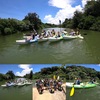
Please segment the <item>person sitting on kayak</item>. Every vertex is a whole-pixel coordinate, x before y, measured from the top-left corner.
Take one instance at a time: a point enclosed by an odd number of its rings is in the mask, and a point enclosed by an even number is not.
[[[75,30],[74,32],[73,28],[69,34],[73,36],[75,35]]]
[[[55,31],[54,28],[51,32],[53,36],[55,35]]]
[[[58,30],[58,37],[60,37],[60,32]]]
[[[78,77],[75,83],[76,85],[80,85],[81,82],[79,78]]]
[[[79,29],[77,27],[75,34],[78,35],[80,34]]]
[[[90,83],[94,84],[96,81],[96,80],[91,78],[89,83]]]

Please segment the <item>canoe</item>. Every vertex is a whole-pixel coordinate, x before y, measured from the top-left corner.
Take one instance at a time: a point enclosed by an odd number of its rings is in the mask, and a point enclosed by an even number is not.
[[[67,40],[71,39],[75,39],[78,38],[82,39],[85,38],[80,35],[74,35],[76,36],[68,35],[63,35],[63,39],[69,39]]]
[[[23,36],[24,39],[28,38],[29,39],[33,37],[31,36]]]
[[[50,37],[48,38],[49,42],[55,42],[60,40],[64,38],[62,36],[60,37]]]
[[[98,86],[95,84],[88,84],[90,83],[86,84],[82,83],[80,85],[76,85],[75,83],[74,88],[80,88],[78,89],[85,88],[92,88]],[[67,81],[66,86],[72,88],[73,87],[73,83],[68,83]]]
[[[24,39],[22,40],[16,40],[16,43],[19,44],[27,44],[37,42],[37,39],[33,39],[29,40]]]
[[[1,85],[1,87],[7,87],[16,86],[16,84],[14,83],[9,83]]]
[[[18,83],[15,85],[20,86],[24,86],[26,84],[24,83]]]
[[[31,82],[25,82],[25,85],[31,85],[33,83]]]
[[[43,42],[48,40],[48,38],[40,38],[36,40],[39,42]]]
[[[84,37],[80,35],[76,36],[81,39],[84,39]]]

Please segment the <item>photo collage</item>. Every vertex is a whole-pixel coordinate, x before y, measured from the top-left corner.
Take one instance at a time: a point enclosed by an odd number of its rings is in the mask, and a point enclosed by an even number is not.
[[[100,100],[100,44],[99,46],[100,40],[100,10],[99,12],[100,4],[100,0],[41,0],[19,0],[15,1],[11,0],[0,0],[0,100],[81,100]]]

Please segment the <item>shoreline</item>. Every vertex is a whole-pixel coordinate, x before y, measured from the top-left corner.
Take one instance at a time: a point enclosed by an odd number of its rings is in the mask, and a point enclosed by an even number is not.
[[[33,93],[32,92],[33,96],[32,95],[33,99],[34,100],[66,100],[66,93],[65,95],[66,91],[66,84],[65,83],[62,85],[63,89],[64,90],[60,91],[56,90],[52,95],[48,90],[44,90],[43,93],[44,94],[39,94],[36,87],[33,87],[32,91]]]

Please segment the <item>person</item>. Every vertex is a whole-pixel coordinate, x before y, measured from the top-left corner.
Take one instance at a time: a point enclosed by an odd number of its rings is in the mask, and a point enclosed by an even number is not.
[[[51,32],[53,36],[55,35],[55,31],[54,28]]]
[[[75,35],[79,35],[80,33],[78,28],[77,28],[75,33],[77,34]]]
[[[75,30],[74,32],[73,28],[69,34],[73,36],[75,35]]]
[[[44,29],[43,33],[43,37],[47,36],[46,35],[46,31]]]
[[[60,32],[58,31],[57,37],[60,37]]]
[[[79,78],[74,78],[76,79],[75,83],[76,85],[80,85],[81,82]]]
[[[36,38],[35,37],[35,34],[33,32],[32,34],[32,39]]]
[[[90,83],[94,84],[96,81],[93,77],[93,79],[91,78],[89,83]]]

